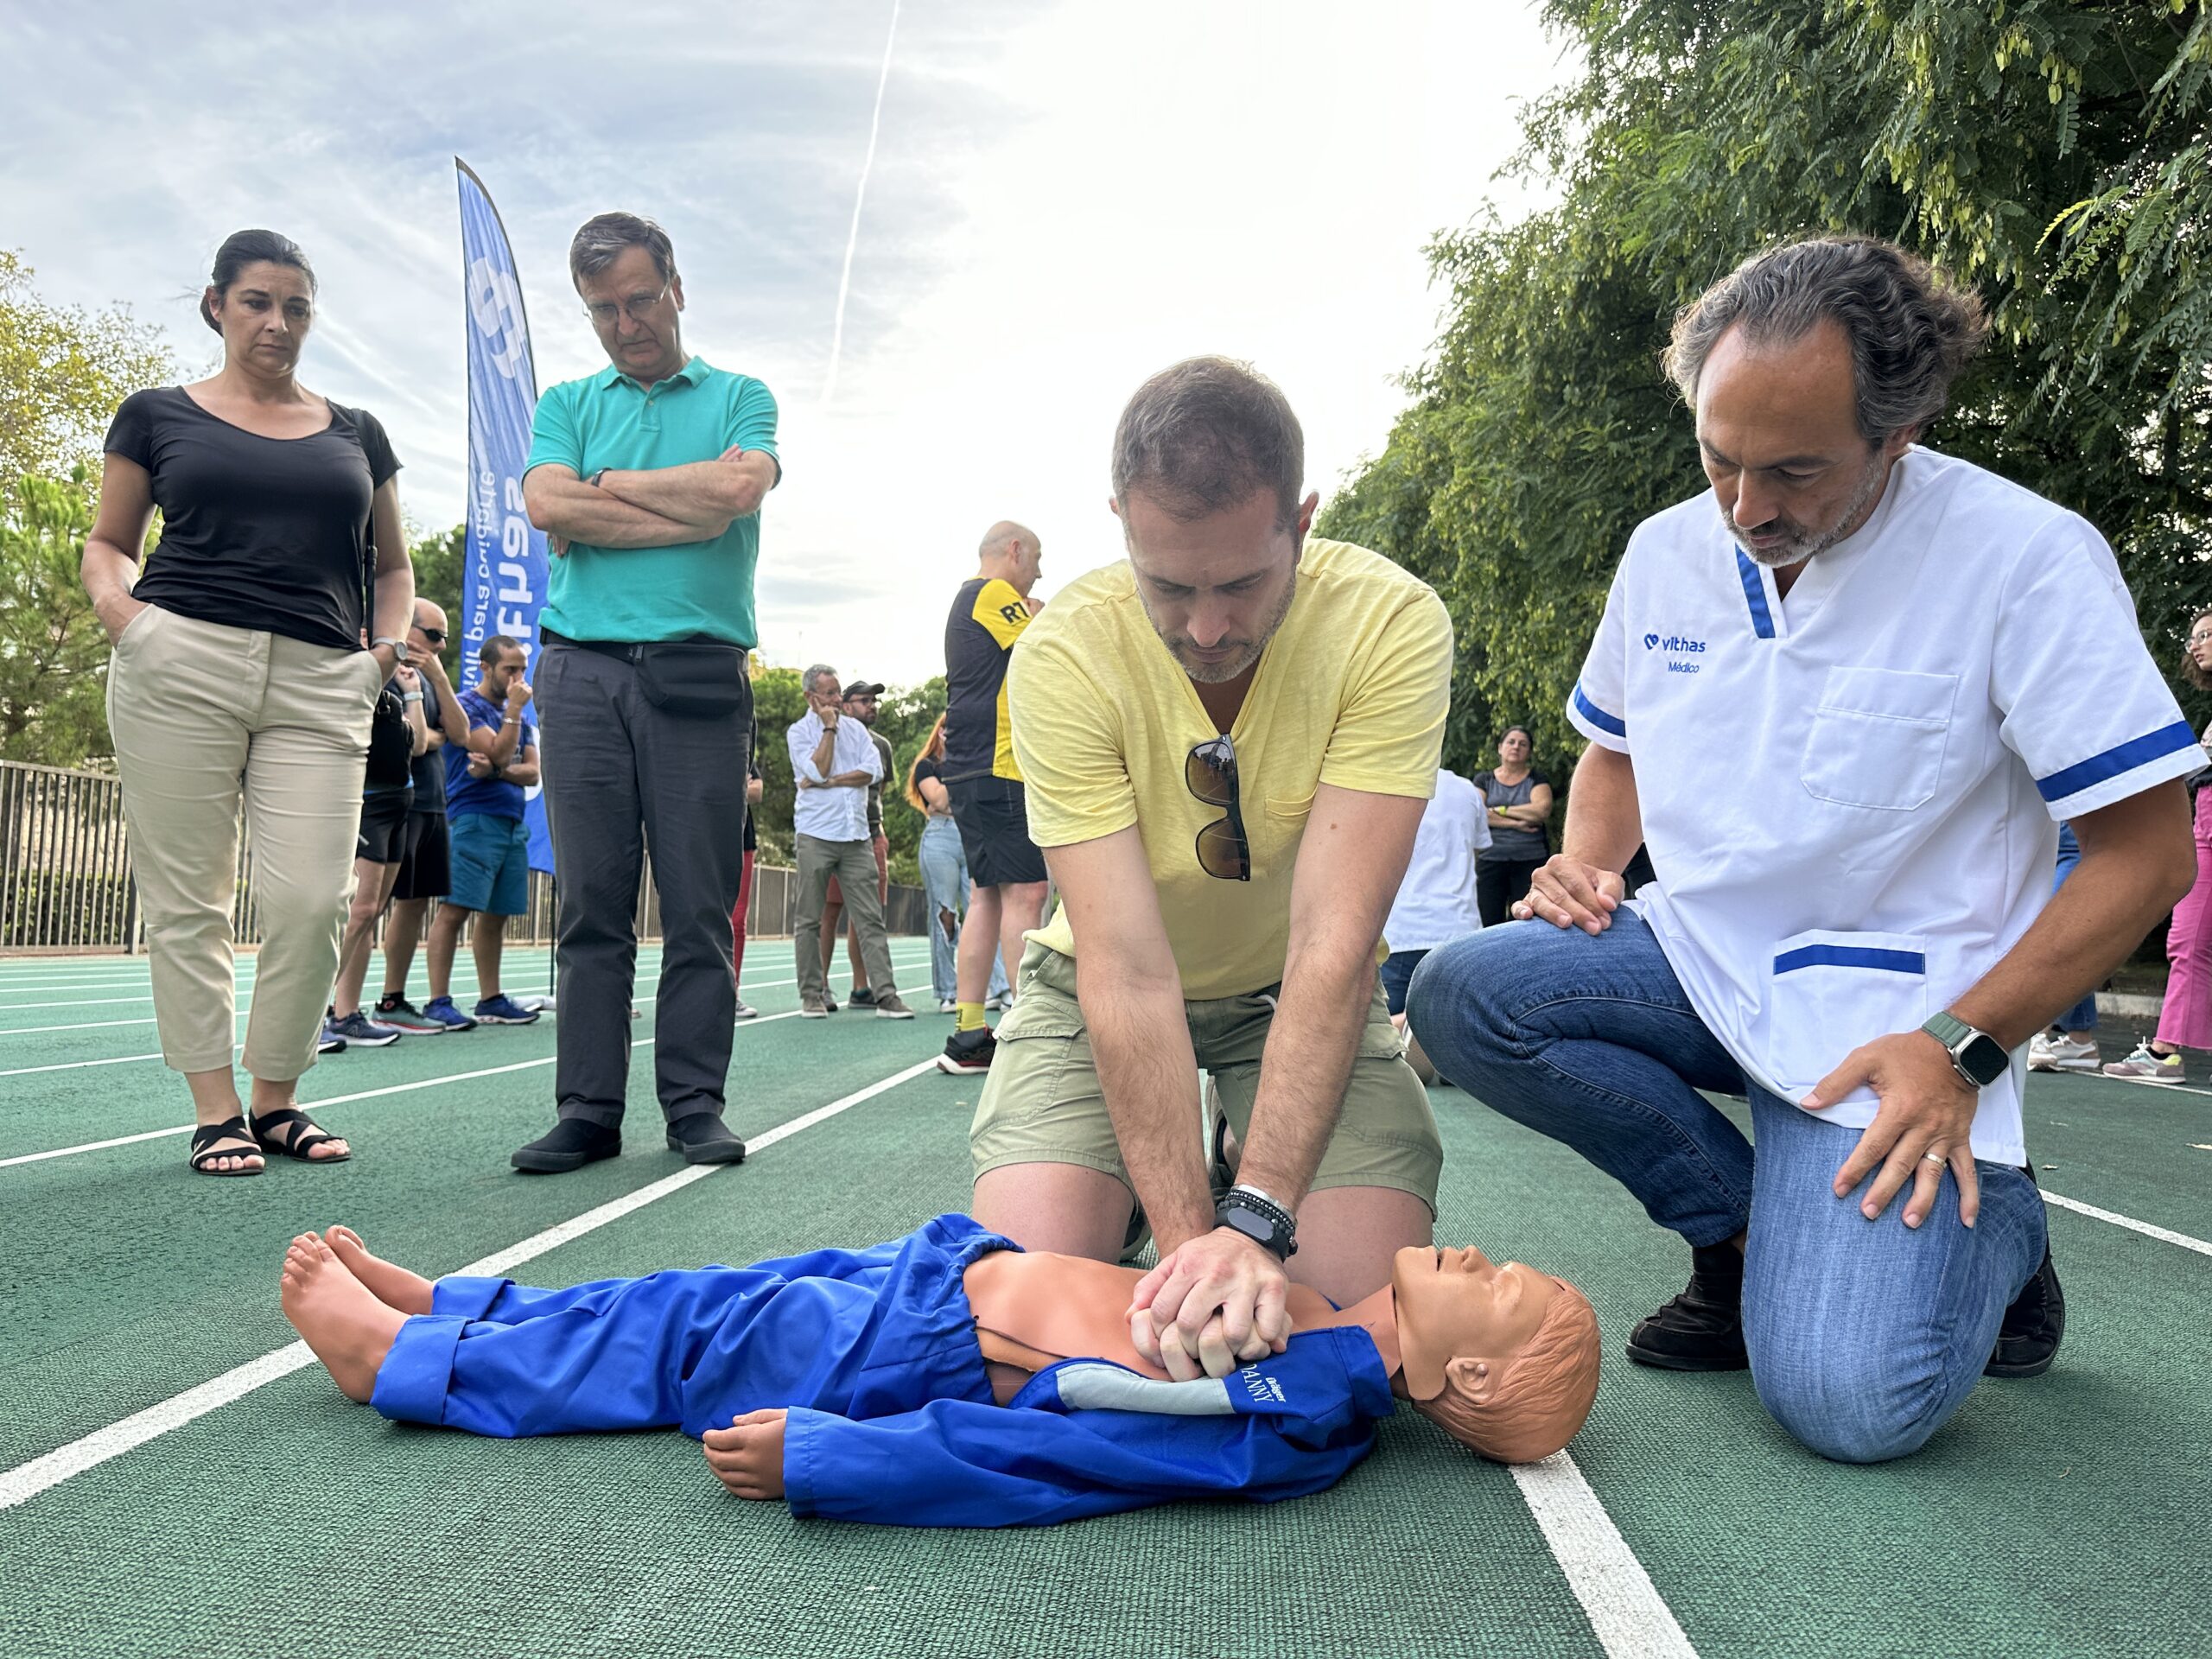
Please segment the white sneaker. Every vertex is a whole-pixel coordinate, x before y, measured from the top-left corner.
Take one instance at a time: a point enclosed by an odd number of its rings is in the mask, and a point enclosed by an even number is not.
[[[2039,1033],[2031,1039],[2029,1049],[2028,1070],[2037,1072],[2051,1072],[2058,1070],[2051,1040],[2047,1034]]]
[[[957,1004],[954,1000],[945,999],[938,1001],[937,1005],[937,1012],[940,1014],[953,1014],[957,1013]]]
[[[2053,1040],[2047,1046],[2053,1062],[2053,1069],[2063,1071],[2095,1072],[2101,1070],[2101,1062],[2097,1046],[2094,1039],[2068,1035]]]

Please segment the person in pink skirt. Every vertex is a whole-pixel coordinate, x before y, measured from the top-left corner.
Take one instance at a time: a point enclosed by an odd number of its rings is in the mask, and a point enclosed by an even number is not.
[[[2193,813],[2197,864],[2196,882],[2171,913],[2166,944],[2171,969],[2155,1037],[2139,1044],[2127,1059],[2103,1065],[2103,1075],[2128,1080],[2177,1085],[2184,1080],[2181,1049],[2212,1050],[2212,785],[2193,789]],[[2180,670],[2184,680],[2200,690],[2212,689],[2212,608],[2193,616]],[[2212,727],[2204,734],[2208,747],[2212,749]]]

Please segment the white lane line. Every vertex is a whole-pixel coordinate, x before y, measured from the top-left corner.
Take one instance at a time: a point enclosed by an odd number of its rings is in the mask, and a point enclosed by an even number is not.
[[[545,1056],[496,1066],[298,1103],[302,1109],[311,1113],[323,1108],[555,1065],[558,1056]],[[191,1133],[195,1126],[186,1124],[40,1153],[0,1159],[0,1169]],[[739,1031],[799,1016],[797,1009],[741,1022],[734,1028]],[[632,1049],[650,1045],[655,1039],[650,1035],[632,1039]]]
[[[134,1063],[160,1060],[162,1057],[159,1052],[59,1063],[0,1070],[0,1078]],[[794,985],[796,977],[762,981],[740,981],[741,988],[763,989]],[[639,976],[635,982],[640,984],[658,982],[658,975]],[[653,996],[634,998],[641,1007],[657,1001]],[[893,963],[898,967],[919,966],[918,962]],[[117,1024],[154,1023],[149,1020],[111,1022]],[[0,1030],[0,1037],[22,1033]],[[234,1055],[244,1045],[233,1044]],[[69,1029],[73,1027],[55,1027],[51,1029]]]
[[[2212,1257],[2212,1243],[2057,1194],[2046,1189],[2041,1193],[2047,1204],[2054,1204],[2069,1211],[2143,1234],[2147,1236]]]
[[[1511,1465],[1512,1475],[1609,1659],[1698,1659],[1679,1623],[1570,1455],[1563,1450],[1536,1464]]]
[[[295,1341],[54,1451],[0,1473],[0,1510],[14,1507],[61,1482],[115,1458],[315,1362],[305,1342]],[[464,1276],[504,1275],[515,1267],[597,1230],[732,1166],[692,1166],[456,1270]],[[914,1065],[831,1103],[787,1122],[748,1141],[748,1157],[797,1133],[865,1102],[934,1067],[934,1058]]]

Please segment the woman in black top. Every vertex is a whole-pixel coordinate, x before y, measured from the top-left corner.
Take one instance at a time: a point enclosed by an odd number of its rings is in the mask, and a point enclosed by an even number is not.
[[[1484,927],[1498,925],[1509,918],[1511,905],[1527,894],[1534,874],[1548,855],[1545,830],[1554,803],[1552,785],[1532,766],[1533,742],[1526,727],[1509,726],[1498,744],[1498,766],[1475,773],[1471,780],[1485,797],[1492,846],[1477,855],[1477,906]]]
[[[165,1061],[187,1077],[199,1120],[189,1162],[203,1174],[253,1175],[273,1154],[318,1163],[343,1160],[350,1150],[296,1109],[296,1081],[314,1063],[347,901],[372,707],[403,651],[414,588],[393,480],[399,465],[377,420],[307,391],[295,372],[314,315],[315,277],[296,245],[269,231],[234,234],[218,252],[200,315],[224,340],[224,366],[207,381],[138,392],[124,401],[109,433],[99,517],[83,556],[83,582],[114,645],[107,696]],[[240,805],[252,851],[252,895],[263,936],[242,1058],[252,1078],[251,1124],[241,1111],[234,1079],[233,912]],[[155,508],[162,512],[162,533],[142,574],[137,568]]]

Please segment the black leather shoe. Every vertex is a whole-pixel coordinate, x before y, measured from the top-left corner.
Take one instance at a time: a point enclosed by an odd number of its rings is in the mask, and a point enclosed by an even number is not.
[[[2051,1367],[2063,1338],[2065,1324],[2065,1302],[2048,1246],[2037,1270],[2005,1313],[1995,1349],[1985,1370],[1985,1375],[2005,1379],[2040,1376]]]
[[[551,1132],[517,1150],[511,1157],[512,1166],[527,1173],[570,1173],[594,1161],[620,1155],[621,1144],[620,1131],[575,1117],[561,1120]]]
[[[1732,1243],[1693,1249],[1693,1273],[1686,1290],[1634,1327],[1625,1348],[1629,1359],[1642,1365],[1684,1371],[1719,1371],[1747,1369],[1748,1362],[1741,1321],[1743,1255]]]
[[[728,1129],[719,1115],[703,1110],[681,1118],[669,1124],[666,1142],[670,1150],[681,1152],[687,1164],[701,1165],[742,1162],[746,1153],[745,1143]]]

